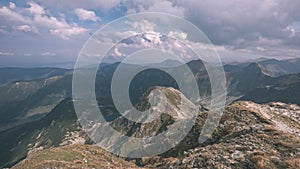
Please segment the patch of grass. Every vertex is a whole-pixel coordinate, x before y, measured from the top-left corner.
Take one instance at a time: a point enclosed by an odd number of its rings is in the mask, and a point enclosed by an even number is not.
[[[97,146],[77,145],[73,145],[69,146],[66,146],[41,150],[31,153],[27,158],[16,165],[11,169],[26,169],[53,168],[138,168],[137,166],[120,158],[118,158],[105,151]]]
[[[41,151],[37,159],[37,160],[41,160],[45,159],[49,160],[66,161],[73,161],[79,158],[80,158],[84,157],[80,153],[73,151],[68,151],[61,149],[49,149],[49,151]]]

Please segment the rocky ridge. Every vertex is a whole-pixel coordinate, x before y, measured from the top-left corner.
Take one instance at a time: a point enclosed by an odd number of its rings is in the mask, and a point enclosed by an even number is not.
[[[274,102],[266,104],[257,104],[253,102],[245,101],[240,101],[227,106],[223,114],[220,122],[213,134],[207,141],[202,144],[198,144],[198,139],[209,110],[204,108],[199,108],[196,123],[187,136],[176,146],[170,150],[158,156],[138,159],[127,159],[133,168],[138,166],[149,168],[251,168],[299,168],[300,162],[299,113],[300,108],[297,105]],[[169,125],[172,125],[173,121],[180,117],[177,111],[177,104],[179,100],[185,100],[187,105],[188,101],[184,98],[178,99],[180,92],[172,88],[158,88],[163,91],[168,99],[169,111],[157,121],[152,121],[156,125],[151,124],[155,128],[150,128],[146,125],[142,125],[131,122],[123,123],[123,119],[118,118],[110,124],[125,134],[135,137],[141,137],[158,134],[162,129],[167,130]],[[17,165],[25,164],[30,167],[36,167],[30,162],[38,158],[41,159],[41,163],[51,167],[78,168],[115,168],[113,167],[122,168],[122,166],[116,166],[113,164],[104,166],[98,163],[85,164],[85,159],[80,157],[77,162],[76,155],[70,159],[56,159],[48,164],[49,159],[60,157],[59,151],[73,152],[75,150],[80,153],[86,152],[86,146],[76,144],[70,150],[67,145],[56,148],[57,152],[52,149],[38,150],[39,153],[30,153],[26,160]],[[65,142],[72,144],[79,140],[78,133],[66,133]],[[150,90],[141,101],[140,109],[147,109],[149,106],[146,101],[149,95]],[[49,151],[53,151],[52,157],[46,155]],[[90,146],[91,149],[99,149],[95,146]],[[112,155],[112,159],[120,159]],[[180,112],[186,115],[190,113]],[[89,158],[99,158],[97,156]]]

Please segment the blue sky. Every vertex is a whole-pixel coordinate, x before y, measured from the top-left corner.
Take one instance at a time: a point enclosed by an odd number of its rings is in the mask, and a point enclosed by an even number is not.
[[[60,1],[56,0],[39,0],[29,1],[17,0],[13,1],[5,0],[0,2],[0,66],[44,66],[61,65],[75,62],[76,57],[84,44],[93,33],[104,25],[120,17],[130,14],[142,12],[163,12],[179,16],[191,22],[202,30],[214,44],[221,57],[225,61],[239,61],[263,57],[283,59],[287,58],[300,57],[300,2],[297,0],[243,0],[245,1],[231,0],[226,1],[220,0],[203,1],[193,0],[137,0],[133,1],[123,0],[116,0],[106,1],[92,0],[88,1],[82,0],[64,0]]]

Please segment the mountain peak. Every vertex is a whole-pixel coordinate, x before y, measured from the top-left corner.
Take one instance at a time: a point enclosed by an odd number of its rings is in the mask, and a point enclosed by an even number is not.
[[[258,63],[254,62],[250,63],[247,67],[245,67],[243,71],[248,74],[257,75],[263,75],[270,76],[270,72],[267,71],[263,66]]]
[[[244,68],[245,71],[256,72],[261,72],[261,69],[258,63],[254,62],[250,63],[247,67]]]
[[[112,122],[112,126],[118,130],[122,133],[126,135],[137,137],[145,137],[154,136],[168,129],[170,125],[174,124],[175,121],[180,121],[190,120],[197,116],[200,107],[194,105],[191,101],[184,96],[180,91],[171,87],[164,87],[156,86],[148,89],[141,98],[136,106],[137,110],[143,111],[143,114],[149,114],[150,116],[145,117],[141,115],[138,119],[142,121],[146,119],[148,122],[140,123],[131,121],[122,116],[118,118]],[[133,112],[133,110],[125,112],[129,113]]]

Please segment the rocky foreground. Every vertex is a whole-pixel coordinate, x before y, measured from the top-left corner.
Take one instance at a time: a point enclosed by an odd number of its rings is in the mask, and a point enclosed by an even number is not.
[[[227,107],[220,123],[209,143],[191,149],[184,152],[183,156],[165,158],[159,157],[142,159],[146,167],[169,168],[242,168],[300,168],[300,144],[299,133],[300,129],[299,120],[300,108],[295,105],[289,105],[281,103],[273,103],[262,105],[256,104],[252,102],[237,102]]]
[[[199,116],[197,123],[185,140],[176,147],[160,156],[138,159],[131,159],[127,161],[123,159],[116,157],[96,146],[80,145],[63,146],[56,148],[42,150],[38,150],[29,154],[27,158],[12,168],[137,168],[141,167],[150,168],[238,168],[300,168],[300,125],[299,121],[300,109],[297,105],[291,105],[278,102],[260,105],[252,102],[236,102],[227,107],[222,117],[221,122],[211,138],[205,143],[201,145],[196,145],[195,141],[198,134],[195,130],[200,130],[203,120],[201,116],[205,117],[206,112],[202,112]]]
[[[31,152],[27,158],[18,164],[11,168],[16,169],[47,169],[73,168],[71,169],[80,168],[108,168],[112,169],[121,168],[129,168],[134,169],[139,167],[132,163],[126,161],[120,158],[116,157],[96,146],[83,145],[79,145],[75,144],[76,145],[71,145],[54,148],[47,149],[43,150],[38,150]]]

